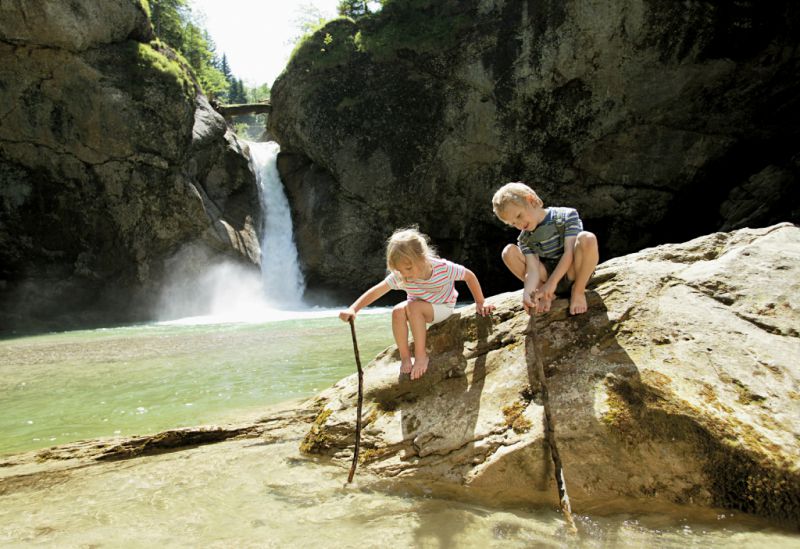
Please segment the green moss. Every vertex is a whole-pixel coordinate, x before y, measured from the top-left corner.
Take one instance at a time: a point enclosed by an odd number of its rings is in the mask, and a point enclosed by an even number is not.
[[[331,447],[332,438],[325,432],[325,423],[327,419],[332,413],[332,411],[324,407],[317,416],[311,428],[303,440],[300,446],[300,451],[306,453],[322,453],[322,451]]]
[[[150,44],[136,43],[137,67],[138,71],[145,73],[155,71],[155,74],[160,76],[161,81],[168,85],[173,85],[180,89],[185,95],[194,96],[194,87],[192,79],[186,68],[188,64],[179,55],[174,53],[176,60],[169,59],[162,51],[165,47],[158,41],[154,41]]]
[[[506,425],[518,434],[528,432],[532,426],[532,422],[522,415],[527,407],[527,403],[518,401],[502,409],[505,419]]]
[[[151,17],[152,12],[148,0],[139,0],[139,3],[149,20]]]
[[[384,448],[372,448],[368,449],[365,449],[360,452],[358,460],[360,464],[368,463],[377,460],[390,453],[388,449]]]
[[[600,420],[611,429],[611,434],[630,445],[638,445],[648,440],[658,440],[665,444],[680,442],[688,444],[695,452],[697,461],[702,465],[708,489],[715,505],[779,519],[800,520],[800,504],[795,496],[800,490],[800,475],[787,460],[779,447],[760,434],[757,429],[728,415],[720,419],[705,414],[663,387],[653,388],[637,379],[606,378],[608,412]]]
[[[366,426],[371,424],[375,422],[377,419],[379,414],[378,409],[377,407],[372,409],[372,410],[368,415],[363,421],[362,426]]]
[[[765,401],[766,397],[752,392],[744,383],[737,379],[731,379],[731,383],[735,386],[738,394],[738,402],[742,404],[747,405],[754,403],[759,403]]]

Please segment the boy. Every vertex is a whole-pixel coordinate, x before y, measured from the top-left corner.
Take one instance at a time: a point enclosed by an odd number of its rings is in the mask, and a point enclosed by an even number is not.
[[[517,245],[509,244],[503,250],[502,257],[505,264],[514,275],[524,282],[523,305],[529,315],[533,309],[538,313],[549,311],[555,295],[564,293],[571,288],[569,313],[574,315],[586,312],[587,304],[585,293],[586,285],[599,260],[597,240],[594,234],[584,230],[576,209],[559,207],[544,208],[542,201],[530,187],[519,181],[503,185],[494,195],[492,202],[494,212],[501,221],[520,230]]]

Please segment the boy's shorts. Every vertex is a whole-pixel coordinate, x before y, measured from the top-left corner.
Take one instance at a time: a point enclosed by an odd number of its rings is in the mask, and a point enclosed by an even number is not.
[[[433,308],[433,318],[432,322],[428,323],[429,326],[439,323],[445,320],[451,316],[454,312],[455,304],[431,304]]]
[[[573,281],[569,279],[566,273],[558,282],[555,294],[561,296],[569,296],[573,282]],[[539,258],[541,263],[545,266],[548,276],[549,277],[555,269],[561,258]]]

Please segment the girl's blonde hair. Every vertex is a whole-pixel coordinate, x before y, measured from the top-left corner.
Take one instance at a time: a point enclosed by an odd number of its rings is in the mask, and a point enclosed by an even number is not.
[[[527,185],[521,182],[512,182],[504,185],[496,191],[493,197],[492,202],[494,212],[499,218],[502,213],[509,203],[515,203],[524,206],[528,197],[532,197],[534,201],[534,205],[538,207],[543,207],[543,202],[536,192]]]
[[[402,277],[398,271],[398,266],[402,263],[408,262],[415,263],[428,258],[438,258],[437,253],[430,243],[429,237],[423,233],[420,232],[416,226],[405,228],[397,229],[390,237],[387,241],[386,252],[386,258],[387,268],[402,280]]]

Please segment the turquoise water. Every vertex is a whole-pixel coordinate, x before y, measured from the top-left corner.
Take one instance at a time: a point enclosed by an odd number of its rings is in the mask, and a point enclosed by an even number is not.
[[[390,490],[360,469],[354,487],[342,489],[347,470],[300,455],[297,441],[271,442],[245,438],[126,461],[103,462],[75,471],[40,475],[27,482],[24,474],[14,478],[0,500],[0,545],[14,547],[37,545],[60,547],[106,546],[125,547],[296,547],[318,542],[324,547],[565,547],[598,548],[764,547],[791,548],[800,546],[800,536],[737,513],[689,510],[672,514],[642,512],[598,518],[576,512],[579,534],[572,537],[554,509],[492,509],[456,501]],[[185,325],[152,325],[54,334],[0,341],[0,454],[35,449],[87,438],[152,433],[171,428],[247,418],[271,404],[314,394],[355,370],[349,326],[332,317],[245,324]],[[359,315],[357,326],[363,363],[393,342],[389,314]]]
[[[159,324],[52,334],[0,341],[0,454],[30,450],[87,438],[149,434],[172,428],[235,420],[248,412],[275,403],[314,394],[355,371],[350,326],[333,317],[277,321],[258,324],[178,325]],[[388,314],[359,315],[357,325],[360,350],[364,363],[393,342]]]

